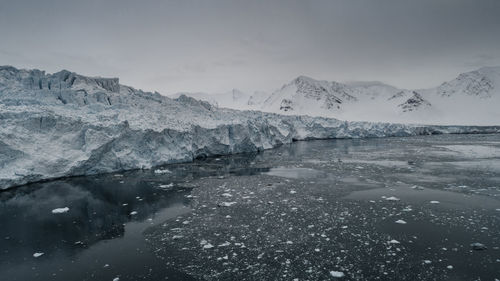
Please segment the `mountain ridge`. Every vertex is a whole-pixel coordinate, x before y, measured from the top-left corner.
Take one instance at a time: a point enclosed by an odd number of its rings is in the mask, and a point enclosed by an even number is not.
[[[454,79],[444,82],[436,87],[425,89],[400,89],[394,86],[378,81],[359,81],[342,83],[334,81],[319,80],[303,75],[298,76],[271,93],[267,93],[267,98],[263,98],[260,93],[260,102],[246,102],[239,101],[235,107],[230,100],[225,100],[223,107],[263,111],[291,115],[305,115],[337,118],[342,120],[440,124],[484,124],[491,125],[500,124],[500,116],[490,104],[500,102],[500,65],[481,68],[460,74]],[[479,113],[479,117],[475,118],[469,113],[470,120],[462,116],[467,112],[466,103],[472,107],[486,110]],[[217,97],[205,93],[197,98],[208,100]],[[252,94],[247,94],[248,100],[252,100]],[[489,121],[488,114],[492,117]]]

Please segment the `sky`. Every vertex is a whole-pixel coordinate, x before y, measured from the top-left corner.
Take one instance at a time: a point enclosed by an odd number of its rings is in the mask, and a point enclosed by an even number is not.
[[[235,88],[245,91],[263,90],[270,91],[278,88],[300,75],[331,81],[380,81],[404,88],[423,88],[436,86],[455,77],[460,73],[486,66],[500,66],[500,1],[496,0],[287,0],[242,1],[238,0],[181,0],[177,1],[133,0],[0,0],[0,65],[10,65],[20,68],[36,68],[52,73],[64,69],[91,76],[119,77],[122,84],[167,95],[182,91],[193,92],[224,92]]]

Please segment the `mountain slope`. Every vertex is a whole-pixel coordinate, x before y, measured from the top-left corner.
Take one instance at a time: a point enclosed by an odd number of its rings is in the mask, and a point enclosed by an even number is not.
[[[435,88],[411,90],[401,89],[379,82],[358,82],[342,83],[316,80],[305,76],[300,76],[270,94],[259,92],[252,95],[242,93],[236,98],[227,94],[208,95],[186,94],[190,96],[207,101],[216,106],[229,108],[240,109],[258,110],[287,115],[303,115],[329,117],[352,121],[366,121],[431,124],[462,125],[500,125],[500,111],[496,108],[500,106],[500,67],[485,67],[474,71],[460,74],[456,79],[446,82]]]

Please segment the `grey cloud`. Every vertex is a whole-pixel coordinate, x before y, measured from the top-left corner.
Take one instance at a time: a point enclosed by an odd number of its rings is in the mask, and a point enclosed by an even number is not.
[[[165,94],[180,91],[224,91],[235,87],[244,90],[273,89],[301,74],[327,80],[379,80],[402,87],[415,88],[433,86],[471,68],[500,63],[500,0],[361,0],[357,1],[339,0],[242,1],[238,0],[190,1],[172,1],[90,0],[86,1],[38,0],[0,0],[0,64],[12,64],[18,67],[35,67],[53,72],[64,68],[90,75],[120,76],[122,83],[148,90],[157,90]]]

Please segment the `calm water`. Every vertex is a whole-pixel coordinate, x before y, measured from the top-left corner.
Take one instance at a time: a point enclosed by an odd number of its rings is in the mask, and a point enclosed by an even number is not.
[[[257,154],[247,154],[201,160],[191,164],[170,165],[154,171],[139,171],[92,177],[73,178],[31,185],[0,193],[0,280],[174,280],[330,280],[491,280],[500,279],[500,135],[451,135],[442,136],[356,140],[332,140],[301,142]],[[67,212],[53,213],[53,209],[69,207]]]

